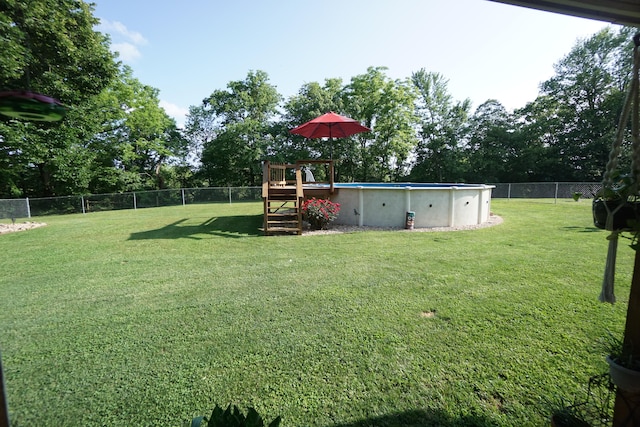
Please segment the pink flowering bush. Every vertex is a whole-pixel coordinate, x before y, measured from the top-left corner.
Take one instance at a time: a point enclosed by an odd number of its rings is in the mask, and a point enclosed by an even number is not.
[[[302,212],[304,217],[309,223],[312,229],[317,230],[326,229],[329,223],[337,218],[340,208],[340,204],[332,202],[326,199],[320,199],[312,198],[303,202],[302,207]]]

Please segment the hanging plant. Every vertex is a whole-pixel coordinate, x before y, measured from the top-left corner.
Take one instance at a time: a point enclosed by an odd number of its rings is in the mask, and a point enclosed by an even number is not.
[[[638,99],[640,80],[640,32],[633,37],[634,46],[632,78],[619,120],[615,138],[613,142],[603,177],[602,188],[595,197],[593,203],[594,225],[610,231],[607,256],[600,300],[612,303],[616,301],[614,293],[614,282],[618,237],[623,232],[631,232],[631,247],[635,250],[640,249],[638,242],[640,233],[640,221],[637,213],[640,200],[639,182],[640,172],[640,107],[638,103]],[[631,167],[629,174],[621,174],[618,163],[629,122],[631,123],[632,148]]]
[[[594,225],[598,228],[614,232],[633,232],[637,227],[640,222],[640,198],[636,194],[635,178],[630,174],[622,174],[618,171],[611,172],[611,184],[607,185],[603,185],[602,189],[598,192],[593,200],[592,209]]]
[[[67,109],[62,103],[55,99],[44,95],[28,91],[21,91],[16,90],[0,92],[0,114],[15,119],[33,121],[53,122],[61,120],[65,116]]]

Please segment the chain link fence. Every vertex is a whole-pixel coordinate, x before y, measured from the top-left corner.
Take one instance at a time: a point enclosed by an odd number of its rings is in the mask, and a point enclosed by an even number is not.
[[[41,216],[114,210],[183,205],[201,203],[229,203],[261,200],[261,187],[209,187],[207,188],[189,188],[92,195],[18,199],[0,199],[0,219],[29,218],[33,216]],[[497,183],[492,192],[492,198],[548,198],[555,199],[572,198],[577,195],[581,198],[592,198],[601,187],[600,183],[551,182],[547,183]]]
[[[5,218],[9,218],[15,221],[16,218],[27,218],[31,217],[30,206],[29,199],[0,199],[0,219]]]
[[[602,183],[566,182],[549,182],[547,183],[504,183],[490,184],[496,186],[492,191],[492,198],[547,198],[560,199],[577,197],[591,199],[602,187]]]
[[[95,212],[110,210],[135,209],[153,207],[174,206],[201,203],[228,203],[254,201],[261,201],[261,187],[211,187],[209,188],[190,188],[120,193],[22,199],[0,199],[0,219],[30,218],[34,216],[39,216]]]

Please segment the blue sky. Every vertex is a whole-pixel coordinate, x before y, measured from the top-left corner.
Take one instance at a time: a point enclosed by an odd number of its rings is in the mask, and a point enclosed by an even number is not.
[[[98,30],[111,35],[112,49],[120,52],[120,59],[133,68],[135,77],[143,83],[159,89],[162,106],[181,125],[190,105],[197,105],[215,90],[224,89],[230,81],[244,80],[250,70],[263,70],[269,75],[270,81],[285,98],[295,95],[303,84],[315,81],[321,83],[327,78],[342,78],[345,84],[354,76],[365,73],[369,66],[385,66],[390,78],[404,78],[421,69],[441,73],[449,81],[448,88],[455,100],[471,99],[474,109],[488,99],[497,99],[509,110],[522,107],[537,96],[539,84],[553,75],[553,65],[569,52],[578,39],[589,37],[610,23],[560,15],[482,0],[270,0],[95,0],[95,15],[102,21]]]

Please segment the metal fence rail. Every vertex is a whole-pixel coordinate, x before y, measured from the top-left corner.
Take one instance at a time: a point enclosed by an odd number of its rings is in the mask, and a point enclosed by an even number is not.
[[[593,198],[603,184],[600,183],[570,182],[549,182],[547,183],[505,183],[491,184],[496,186],[492,191],[492,198],[551,198],[558,199],[574,197],[574,194],[579,194],[581,198]]]
[[[201,203],[229,203],[261,200],[261,187],[210,187],[208,188],[189,188],[105,194],[86,195],[40,198],[14,199],[0,199],[0,219],[11,218],[30,218],[34,216],[39,216],[94,212],[110,210],[135,209],[152,207],[173,206]]]
[[[29,198],[25,199],[0,199],[0,218],[10,218],[14,220],[17,218],[27,218],[31,217]]]
[[[0,219],[13,218],[29,218],[33,216],[39,216],[94,212],[112,210],[184,205],[200,203],[229,203],[261,200],[261,187],[209,187],[205,188],[188,188],[119,193],[39,198],[13,199],[0,199]],[[592,198],[601,187],[601,183],[555,182],[547,183],[497,183],[492,191],[492,198],[551,198],[556,199],[571,198],[577,193],[582,198]]]

